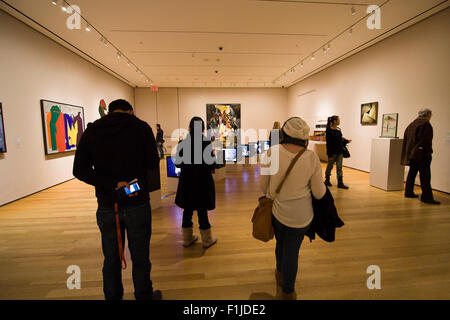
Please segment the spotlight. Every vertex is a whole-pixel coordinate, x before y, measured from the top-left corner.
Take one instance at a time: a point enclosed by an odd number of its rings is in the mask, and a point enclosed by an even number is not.
[[[353,29],[351,28],[350,27],[349,34],[351,35],[353,33]]]
[[[57,5],[57,1],[52,1],[52,4],[56,6]]]
[[[62,11],[67,12],[67,9],[64,3],[62,3],[61,7]]]
[[[90,26],[91,25],[87,24],[85,29],[88,33],[89,32],[91,31]]]
[[[311,57],[311,60],[314,61],[315,59],[314,53]]]
[[[351,10],[351,14],[354,15],[356,14],[356,9],[352,6]]]
[[[120,59],[122,54],[120,54],[122,53],[118,51],[117,54],[117,58]]]
[[[130,65],[130,61],[128,59],[127,64],[128,68]]]

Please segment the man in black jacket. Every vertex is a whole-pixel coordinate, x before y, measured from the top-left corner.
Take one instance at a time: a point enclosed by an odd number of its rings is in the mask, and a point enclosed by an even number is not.
[[[150,126],[145,122],[139,119],[134,115],[132,106],[125,100],[117,100],[110,103],[108,114],[87,127],[81,138],[76,151],[73,170],[74,177],[95,187],[98,205],[97,216],[97,222],[101,232],[104,258],[103,275],[103,284],[105,300],[122,299],[124,290],[122,282],[121,261],[118,246],[118,235],[114,207],[117,202],[120,225],[120,230],[123,248],[125,236],[123,232],[127,231],[128,246],[130,250],[133,267],[132,273],[136,299],[162,299],[160,290],[153,291],[152,282],[150,278],[151,263],[149,257],[149,252],[151,232],[151,211],[148,184],[148,171],[158,168],[159,162],[154,135]],[[116,190],[125,187],[129,187],[128,182],[137,178],[141,188],[139,192],[123,198],[118,197]]]
[[[433,129],[430,123],[432,112],[428,109],[419,110],[419,117],[412,122],[405,130],[403,144],[401,162],[404,165],[410,166],[405,189],[405,197],[410,198],[416,198],[419,196],[414,193],[414,186],[416,177],[418,172],[420,173],[420,182],[422,191],[421,200],[422,202],[432,204],[440,204],[440,202],[434,200],[431,185],[431,171],[430,167],[432,159],[433,150],[432,149]]]
[[[157,146],[160,156],[161,159],[165,158],[164,157],[164,147],[163,145],[165,141],[163,137],[164,136],[164,132],[161,127],[160,124],[157,124],[157,131],[156,140]]]

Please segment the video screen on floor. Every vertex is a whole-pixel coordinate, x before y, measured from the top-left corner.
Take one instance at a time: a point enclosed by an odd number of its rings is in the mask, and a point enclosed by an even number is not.
[[[250,152],[249,151],[249,145],[241,145],[237,148],[240,150],[240,154],[242,158],[249,157]]]
[[[216,149],[215,151],[216,163],[215,168],[218,169],[225,167],[226,164],[225,159],[225,150],[223,149]]]
[[[167,167],[167,176],[170,177],[177,178],[180,176],[181,172],[181,168],[177,168],[175,165],[174,160],[172,157],[168,156],[166,159]]]
[[[227,148],[223,150],[225,151],[225,158],[226,162],[236,162],[237,160],[237,150],[234,148]]]
[[[269,149],[270,146],[269,141],[259,141],[258,144],[258,154],[261,154],[265,152]]]
[[[253,157],[257,154],[258,144],[255,142],[249,142],[248,147],[249,145],[249,157]]]

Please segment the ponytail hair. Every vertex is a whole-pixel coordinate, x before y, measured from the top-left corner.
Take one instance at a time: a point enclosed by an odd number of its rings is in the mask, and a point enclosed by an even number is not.
[[[334,122],[334,121],[338,120],[338,116],[336,115],[332,115],[334,116],[328,117],[327,121],[327,125],[326,129],[330,129],[332,125]]]

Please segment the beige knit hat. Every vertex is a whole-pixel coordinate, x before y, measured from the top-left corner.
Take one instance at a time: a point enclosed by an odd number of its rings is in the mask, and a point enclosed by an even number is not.
[[[298,117],[294,117],[289,119],[285,122],[285,123],[282,129],[287,135],[293,138],[303,140],[309,140],[310,128],[306,122],[302,119]]]

